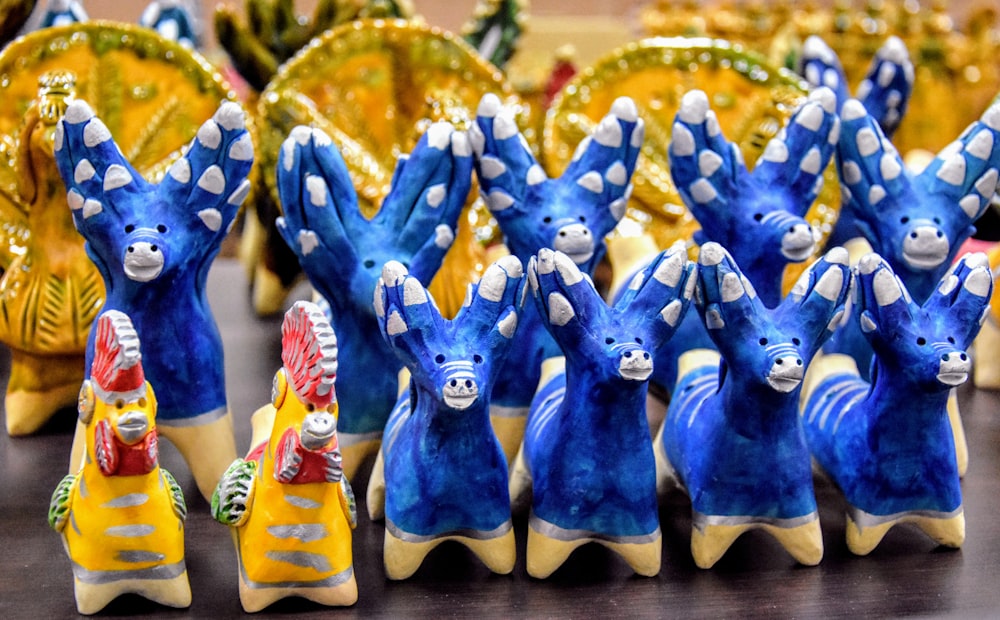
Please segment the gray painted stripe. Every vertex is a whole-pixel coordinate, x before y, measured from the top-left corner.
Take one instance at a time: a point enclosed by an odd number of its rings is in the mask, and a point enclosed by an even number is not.
[[[186,569],[184,559],[174,564],[160,565],[143,569],[103,571],[96,571],[88,570],[73,561],[72,565],[74,576],[82,582],[95,585],[111,583],[127,579],[163,580],[176,578],[184,573]]]
[[[509,418],[525,418],[530,408],[528,407],[517,407],[493,405],[491,403],[489,410],[490,415],[494,417]]]
[[[783,529],[789,529],[801,526],[818,520],[818,515],[816,511],[798,517],[788,518],[782,518],[758,516],[743,516],[707,515],[692,510],[692,525],[703,533],[706,526],[733,526],[754,525],[758,526],[767,525]]]
[[[104,534],[108,536],[119,537],[140,537],[148,535],[155,531],[155,526],[147,524],[129,524],[131,525],[114,526],[106,528]]]
[[[86,485],[85,476],[81,473],[76,476],[80,497],[85,498],[89,496],[89,491]],[[88,454],[88,463],[89,461],[89,452]]]
[[[300,496],[288,494],[286,493],[283,498],[290,504],[298,508],[309,509],[321,508],[322,504],[313,500],[312,499]]]
[[[165,559],[165,555],[157,552],[137,550],[122,550],[116,554],[115,559],[122,562],[134,563],[155,562],[161,562]]]
[[[148,501],[149,497],[146,493],[132,493],[120,496],[106,502],[100,507],[105,508],[121,508],[139,506],[144,504]]]
[[[82,533],[79,528],[75,520],[75,515],[74,511],[70,510],[69,517],[70,524],[77,535],[82,536]]]
[[[353,575],[353,566],[350,566],[343,571],[321,580],[313,581],[292,581],[270,582],[258,582],[247,579],[241,560],[240,565],[240,569],[243,574],[245,583],[252,589],[281,588],[318,588],[335,587],[348,582]]]
[[[274,537],[282,539],[295,538],[303,542],[313,542],[327,537],[328,533],[325,526],[321,523],[313,523],[311,524],[277,525],[268,527],[267,532]]]
[[[446,538],[459,537],[469,538],[477,540],[489,540],[503,536],[512,529],[512,522],[508,520],[493,530],[484,530],[464,529],[454,530],[437,534],[425,535],[411,534],[400,529],[390,520],[386,517],[385,524],[386,530],[395,537],[406,542],[417,543],[430,542]]]
[[[315,553],[300,551],[267,551],[264,556],[274,561],[286,563],[305,568],[312,568],[320,572],[328,572],[332,569],[326,556]]]
[[[575,530],[565,529],[539,518],[532,513],[529,520],[529,526],[538,533],[553,539],[569,542],[583,540],[604,541],[619,544],[643,544],[653,542],[661,538],[661,532],[659,526],[650,534],[630,536],[616,536],[585,530]]]
[[[895,521],[904,521],[919,518],[927,518],[943,520],[950,519],[963,514],[964,510],[962,504],[954,510],[949,512],[926,510],[905,511],[887,515],[875,515],[864,511],[852,506],[848,506],[848,514],[860,530],[868,527],[872,527]]]
[[[162,420],[157,418],[156,423],[158,427],[188,427],[205,425],[222,418],[228,413],[227,407],[221,407],[214,410],[187,418],[171,419],[166,419]]]

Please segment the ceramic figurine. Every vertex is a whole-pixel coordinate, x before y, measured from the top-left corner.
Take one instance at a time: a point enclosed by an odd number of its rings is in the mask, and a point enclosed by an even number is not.
[[[201,127],[183,157],[177,159],[159,184],[148,183],[127,161],[107,129],[83,100],[72,101],[56,129],[55,158],[68,191],[67,200],[77,228],[86,240],[87,252],[103,276],[107,293],[105,308],[121,310],[130,316],[147,349],[159,354],[146,362],[146,371],[160,394],[159,420],[162,433],[175,445],[186,460],[203,495],[209,498],[222,473],[235,457],[235,444],[226,400],[222,342],[208,302],[205,287],[208,270],[250,187],[247,177],[253,160],[253,149],[241,107],[227,101]],[[88,360],[93,356],[92,342],[88,349]]]
[[[45,13],[40,24],[41,28],[69,25],[74,23],[83,22],[88,20],[88,16],[80,0],[49,0]]]
[[[293,129],[281,148],[278,166],[278,186],[284,214],[277,227],[316,289],[331,305],[331,322],[338,336],[341,351],[340,382],[344,387],[338,425],[346,475],[350,479],[362,461],[377,452],[383,429],[396,398],[397,373],[401,366],[380,336],[372,301],[382,266],[390,259],[407,264],[410,274],[427,286],[454,240],[457,221],[471,186],[472,155],[466,132],[455,131],[449,123],[431,124],[410,155],[399,160],[391,190],[377,214],[368,220],[358,208],[358,198],[339,150],[322,130],[301,126]]]
[[[183,0],[155,0],[146,6],[138,21],[140,25],[155,30],[163,37],[169,40],[177,42],[184,47],[194,49],[199,47],[199,38],[195,29],[195,18],[191,9],[193,5]]]
[[[472,15],[462,27],[462,38],[470,45],[485,59],[502,70],[516,52],[518,43],[523,33],[527,19],[528,2],[524,0],[478,0]]]
[[[819,563],[824,552],[812,479],[810,455],[798,419],[799,390],[807,365],[842,317],[851,277],[844,248],[834,248],[808,269],[787,297],[773,309],[767,308],[732,258],[719,244],[709,243],[701,246],[696,303],[702,320],[719,351],[696,350],[685,353],[680,360],[681,373],[662,427],[654,443],[661,491],[674,482],[687,492],[692,502],[691,551],[697,566],[711,568],[743,532],[759,527],[772,534],[797,561],[810,566]]]
[[[898,153],[860,102],[852,99],[844,104],[841,115],[843,125],[838,148],[838,164],[845,201],[843,209],[856,224],[861,237],[890,264],[916,302],[922,303],[930,297],[939,281],[948,271],[961,245],[975,230],[973,223],[984,213],[996,191],[1000,166],[1000,103],[995,103],[955,141],[943,150],[919,173],[912,173],[904,165]],[[855,321],[851,321],[834,335],[824,348],[825,352],[844,353],[853,356],[863,377],[868,379],[873,351]],[[956,402],[953,398],[952,415],[961,473],[966,470],[968,456]]]
[[[466,546],[495,573],[508,574],[513,570],[516,555],[508,489],[508,463],[489,422],[490,392],[517,328],[523,271],[519,259],[508,255],[487,269],[481,281],[470,288],[467,304],[451,322],[443,318],[429,293],[398,261],[385,264],[374,301],[382,335],[410,373],[410,388],[403,391],[386,426],[382,447],[368,486],[368,510],[373,519],[384,515],[386,524],[384,551],[385,572],[391,580],[411,577],[431,550],[446,540],[456,540]]]
[[[865,76],[857,87],[855,96],[877,121],[886,136],[891,138],[903,118],[912,93],[915,76],[914,68],[905,45],[898,36],[890,36],[876,52]],[[818,36],[807,37],[803,45],[799,71],[813,87],[826,87],[831,89],[837,97],[838,109],[850,98],[848,79],[835,52]]]
[[[988,310],[993,281],[984,254],[966,255],[941,281],[925,302],[917,303],[886,261],[874,253],[861,258],[855,280],[857,320],[875,352],[871,384],[860,378],[852,360],[846,356],[826,356],[811,372],[804,390],[802,418],[808,442],[816,461],[831,477],[847,499],[847,545],[854,554],[865,555],[874,549],[894,524],[911,521],[940,545],[958,547],[964,542],[965,526],[958,466],[946,402],[951,389],[966,381],[972,365],[966,352]]]
[[[630,181],[644,136],[644,124],[632,99],[616,98],[609,112],[589,136],[580,143],[574,159],[560,177],[550,179],[537,162],[514,121],[514,109],[502,106],[498,97],[488,93],[481,99],[475,125],[470,128],[469,134],[476,160],[476,170],[483,198],[498,223],[510,252],[524,263],[542,248],[553,248],[567,256],[585,273],[591,274],[604,255],[604,238],[623,216],[630,191]],[[544,359],[562,354],[532,306],[524,309],[510,359],[518,361],[504,366],[494,388],[491,406],[491,419],[509,460],[523,437],[525,419]]]
[[[565,358],[548,359],[528,417],[524,441],[511,472],[510,487],[512,505],[521,506],[530,493],[531,510],[526,553],[528,575],[543,579],[561,566],[576,547],[594,541],[620,554],[635,572],[648,577],[660,572],[662,543],[656,496],[655,463],[645,412],[647,381],[653,369],[653,354],[671,335],[688,306],[695,284],[694,265],[689,262],[682,242],[671,247],[634,278],[626,294],[612,307],[607,307],[591,282],[568,255],[543,248],[529,264],[528,277],[540,317],[565,352]]]
[[[76,93],[74,74],[60,70],[43,74],[38,81],[38,95],[25,112],[14,155],[16,182],[12,195],[0,196],[0,210],[5,237],[0,284],[0,339],[11,351],[10,374],[4,404],[7,432],[14,437],[38,431],[58,410],[74,405],[84,376],[84,354],[89,334],[105,299],[102,277],[88,257],[65,202],[65,191],[54,160],[53,139],[57,123]],[[12,199],[11,211],[6,210],[4,198]]]
[[[996,390],[1000,389],[1000,337],[1000,290],[995,288],[991,299],[989,320],[984,322],[978,334],[974,344],[973,365],[973,383],[978,389]],[[995,280],[1000,276],[1000,243],[992,247],[987,253],[988,260]],[[1000,193],[992,202],[992,208],[1000,208]]]
[[[62,535],[64,546],[73,568],[76,605],[80,614],[94,614],[123,594],[137,594],[161,604],[180,608],[190,606],[191,596],[184,555],[184,524],[186,509],[182,491],[170,473],[159,466],[157,443],[157,400],[150,383],[145,380],[139,338],[128,316],[116,310],[108,310],[98,318],[90,378],[83,383],[79,400],[79,414],[86,433],[86,455],[79,472],[64,477],[53,494],[48,516],[50,525]]]
[[[245,459],[236,459],[223,476],[212,498],[212,514],[216,520],[231,527],[237,552],[240,601],[245,612],[256,612],[288,596],[299,596],[324,605],[338,606],[355,604],[358,593],[352,558],[352,530],[356,524],[356,510],[353,492],[344,475],[337,433],[338,406],[335,387],[338,364],[338,341],[321,309],[311,302],[299,301],[286,313],[282,328],[282,368],[275,374],[272,398],[273,409],[256,413],[253,419],[252,449]]]
[[[672,178],[682,199],[702,227],[693,236],[695,243],[715,242],[728,249],[746,277],[756,289],[764,306],[774,309],[783,298],[782,282],[787,264],[804,262],[814,254],[818,235],[804,217],[823,186],[823,173],[834,152],[840,122],[835,115],[835,97],[828,88],[817,88],[795,112],[784,129],[768,143],[751,172],[744,163],[738,147],[726,139],[704,91],[692,90],[684,95],[673,125],[669,157]],[[673,338],[658,353],[652,382],[670,392],[677,381],[677,360],[682,352],[696,348],[716,348],[696,313],[689,313]]]

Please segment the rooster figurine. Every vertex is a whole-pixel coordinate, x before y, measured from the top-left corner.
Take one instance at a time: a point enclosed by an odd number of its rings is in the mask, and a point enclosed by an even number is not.
[[[337,435],[338,404],[334,387],[338,364],[337,339],[323,312],[314,303],[299,301],[286,314],[282,329],[282,368],[275,374],[272,397],[274,409],[264,408],[253,417],[252,449],[245,459],[237,459],[224,474],[212,498],[213,518],[232,528],[239,564],[240,598],[244,611],[255,612],[287,596],[299,596],[324,605],[352,605],[358,598],[352,560],[352,530],[356,524],[356,510],[353,493],[343,471]]]
[[[127,314],[110,309],[99,317],[96,328],[95,352],[90,379],[84,382],[79,397],[79,417],[86,426],[86,457],[78,473],[66,476],[54,491],[48,515],[50,525],[63,536],[64,546],[72,564],[77,608],[81,614],[95,614],[120,595],[133,593],[170,607],[189,607],[192,598],[184,558],[184,522],[187,511],[181,489],[172,476],[158,465],[157,432],[155,422],[157,401],[143,371],[138,335]]]

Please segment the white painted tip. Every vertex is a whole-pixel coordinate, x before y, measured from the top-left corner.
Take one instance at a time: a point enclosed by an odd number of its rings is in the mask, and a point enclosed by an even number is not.
[[[884,261],[881,256],[875,253],[870,253],[863,256],[858,263],[858,267],[859,273],[866,275],[874,272]]]
[[[636,122],[638,118],[638,111],[635,102],[629,97],[624,96],[616,98],[611,107],[610,113],[624,121],[629,122]]]
[[[981,118],[982,122],[995,131],[1000,131],[1000,101],[990,106],[983,114]]]
[[[818,102],[820,104],[824,111],[830,114],[834,114],[836,111],[837,102],[835,93],[829,88],[825,86],[814,89],[809,96],[809,100]]]
[[[382,273],[382,280],[389,286],[398,286],[401,281],[408,275],[408,271],[402,263],[394,260],[390,260],[383,266]]]
[[[709,242],[702,245],[699,254],[699,264],[707,266],[712,266],[720,264],[728,254],[724,248],[720,244],[713,242]]]
[[[910,61],[909,54],[904,42],[897,36],[894,35],[889,37],[878,51],[876,55],[880,58],[899,65],[903,65]]]
[[[227,101],[222,104],[215,113],[213,117],[216,122],[224,129],[231,131],[236,129],[245,127],[245,115],[241,106],[235,102]]]
[[[94,117],[94,113],[91,107],[84,101],[80,99],[74,99],[68,106],[64,115],[65,122],[72,124],[78,124],[86,121]]]
[[[699,124],[705,121],[709,110],[709,101],[705,92],[700,90],[690,90],[683,96],[678,114],[682,121],[689,124]]]
[[[867,111],[863,104],[859,100],[851,98],[845,102],[841,110],[841,117],[843,121],[851,121],[867,116]]]
[[[477,109],[477,115],[486,118],[494,118],[503,106],[498,96],[493,93],[486,93],[481,99]]]
[[[840,246],[836,246],[827,251],[825,255],[826,261],[833,264],[844,265],[849,265],[849,255],[847,250]]]
[[[830,60],[835,57],[833,51],[823,39],[815,35],[807,37],[802,49],[803,57],[807,59],[816,58],[822,60],[828,64],[833,64]]]
[[[515,255],[507,255],[497,260],[496,264],[503,269],[509,278],[518,278],[522,276],[524,272],[522,263]]]

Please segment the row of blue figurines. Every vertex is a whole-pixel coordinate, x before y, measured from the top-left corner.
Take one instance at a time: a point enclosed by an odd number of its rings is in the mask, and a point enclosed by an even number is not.
[[[66,536],[81,611],[97,611],[125,587],[166,604],[185,605],[185,566],[155,533],[180,526],[184,511],[177,484],[156,465],[154,416],[187,460],[217,519],[235,528],[243,606],[255,610],[292,593],[328,604],[351,604],[358,596],[349,554],[355,503],[348,483],[363,458],[378,453],[366,502],[372,516],[386,519],[385,566],[390,578],[406,578],[442,540],[460,540],[496,572],[511,572],[515,560],[510,506],[529,506],[528,574],[546,577],[578,546],[592,540],[616,550],[639,574],[657,574],[661,564],[656,490],[679,485],[692,497],[692,551],[699,566],[711,566],[743,531],[760,526],[775,535],[799,562],[815,565],[823,555],[809,460],[815,458],[849,500],[848,544],[857,554],[869,552],[895,522],[913,521],[942,545],[960,546],[965,534],[959,482],[964,439],[948,404],[950,389],[966,380],[972,364],[965,351],[986,314],[993,278],[983,255],[953,259],[996,192],[1000,154],[1000,105],[994,105],[920,173],[909,172],[866,105],[819,87],[768,145],[751,173],[723,134],[703,92],[685,95],[671,132],[670,171],[684,201],[702,224],[698,264],[691,263],[683,242],[641,261],[608,306],[590,279],[605,250],[603,240],[624,214],[645,127],[632,100],[618,98],[559,178],[549,178],[528,149],[510,110],[488,93],[467,132],[436,122],[397,167],[389,194],[373,219],[363,217],[342,155],[322,131],[298,126],[283,144],[278,159],[279,229],[329,310],[298,303],[285,318],[282,361],[269,406],[254,414],[254,451],[234,462],[220,339],[204,293],[208,268],[248,192],[253,150],[239,105],[224,103],[158,185],[137,174],[85,101],[73,101],[55,132],[55,155],[76,225],[107,285],[106,318],[92,331],[73,462],[82,464],[56,491],[49,520]],[[512,254],[489,267],[453,320],[443,318],[425,288],[451,246],[474,173]],[[779,286],[784,264],[813,257],[816,240],[803,215],[820,190],[823,170],[835,155],[843,192],[843,236],[864,235],[875,250],[851,267],[847,251],[837,246],[813,264],[784,297]],[[665,419],[652,443],[644,406],[650,380],[673,392]],[[137,362],[138,341],[159,355]],[[397,390],[398,370],[409,370],[409,389]],[[108,514],[85,517],[88,504]]]

